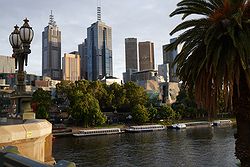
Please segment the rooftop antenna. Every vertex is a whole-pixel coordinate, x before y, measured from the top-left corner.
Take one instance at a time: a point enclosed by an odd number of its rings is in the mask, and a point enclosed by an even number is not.
[[[101,4],[100,0],[97,0],[97,21],[101,21]]]
[[[49,16],[49,23],[48,24],[52,26],[56,26],[56,21],[54,20],[54,16],[52,12],[52,11],[51,9],[51,14]]]

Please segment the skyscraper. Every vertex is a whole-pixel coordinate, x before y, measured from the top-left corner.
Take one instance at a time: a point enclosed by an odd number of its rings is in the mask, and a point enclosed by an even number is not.
[[[78,45],[78,51],[80,55],[81,67],[80,65],[81,70],[80,68],[81,74],[81,79],[88,79],[87,70],[87,39],[85,39],[83,43]]]
[[[62,65],[63,63],[63,79],[65,80],[69,80],[74,82],[75,81],[80,80],[80,56],[78,52],[72,52],[68,54],[66,52],[64,55]]]
[[[60,80],[62,79],[61,60],[61,33],[59,30],[59,29],[54,20],[54,16],[52,14],[52,10],[51,12],[50,19],[48,24],[49,25],[45,27],[43,32],[42,33],[42,75],[45,76],[51,77],[51,79],[56,80]]]
[[[138,72],[138,64],[137,47],[137,38],[126,38],[125,41],[125,51],[126,67],[126,72],[123,73],[123,80],[125,83],[129,81],[131,81],[131,77],[132,73],[137,72]]]
[[[134,69],[138,70],[137,49],[137,38],[126,38],[125,41],[125,51],[126,67],[126,72],[129,69]]]
[[[97,6],[97,22],[93,23],[87,30],[87,66],[88,80],[99,80],[105,78],[103,77],[113,76],[112,57],[112,29],[103,22],[101,20],[101,8]]]
[[[140,71],[147,70],[151,70],[155,68],[154,63],[154,44],[152,42],[148,41],[144,42],[139,42],[139,65]]]

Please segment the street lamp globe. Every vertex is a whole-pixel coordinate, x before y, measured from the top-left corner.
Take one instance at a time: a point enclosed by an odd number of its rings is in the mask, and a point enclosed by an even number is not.
[[[15,48],[18,49],[21,47],[22,43],[19,33],[18,27],[19,28],[17,25],[13,27],[15,28],[14,30],[10,35],[9,37],[9,41],[13,49]]]
[[[25,44],[30,44],[32,40],[34,35],[34,31],[33,31],[32,27],[30,27],[28,23],[29,21],[27,18],[23,20],[24,22],[23,26],[20,28],[20,35],[21,41]]]

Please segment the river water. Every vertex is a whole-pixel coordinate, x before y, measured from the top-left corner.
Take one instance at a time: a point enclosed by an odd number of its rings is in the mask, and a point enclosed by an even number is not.
[[[235,140],[233,136],[236,130],[235,128],[227,127],[216,127],[212,128],[196,128],[181,130],[170,130],[140,133],[127,133],[121,134],[100,136],[82,137],[78,138],[70,137],[56,138],[53,144],[53,155],[56,160],[57,161],[62,159],[75,162],[80,167],[183,167],[232,167],[237,166],[238,162],[234,155],[235,144]]]

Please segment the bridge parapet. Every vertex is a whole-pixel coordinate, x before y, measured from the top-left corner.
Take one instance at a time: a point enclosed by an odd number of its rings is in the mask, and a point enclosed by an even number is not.
[[[17,147],[13,146],[7,146],[0,150],[0,167],[38,167],[53,167],[53,165],[49,165],[41,162],[30,159],[21,155],[20,154]],[[54,167],[76,167],[75,163],[63,160],[62,160],[57,163],[56,163]]]

